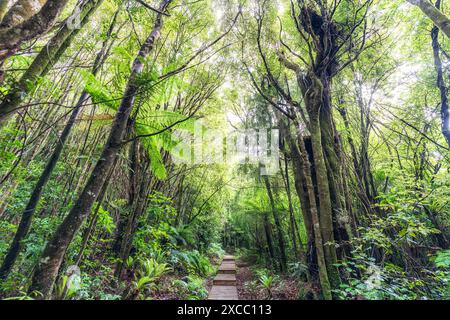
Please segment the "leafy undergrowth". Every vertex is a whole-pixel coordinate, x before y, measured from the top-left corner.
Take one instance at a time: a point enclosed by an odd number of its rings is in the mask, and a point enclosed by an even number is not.
[[[286,275],[275,275],[269,272],[267,269],[250,266],[246,263],[242,262],[238,262],[237,284],[239,299],[244,300],[292,300],[303,299],[306,292],[310,292],[312,289],[309,285],[292,276]]]
[[[197,300],[206,298],[211,277],[216,273],[217,266],[224,252],[218,242],[200,242],[197,237],[199,233],[186,226],[174,227],[175,210],[170,199],[160,194],[153,194],[150,198],[151,204],[146,214],[141,217],[130,245],[132,249],[126,259],[120,259],[120,254],[114,249],[115,237],[115,226],[112,220],[112,213],[100,207],[96,228],[90,236],[87,246],[83,247],[81,235],[74,241],[68,251],[67,259],[54,287],[53,298],[60,300],[153,300],[180,299]],[[19,258],[24,262],[7,280],[0,283],[0,297],[7,299],[31,299],[27,291],[33,266],[36,262],[43,247],[43,241],[37,243],[32,241],[35,234],[49,233],[48,229],[55,228],[55,224],[50,225],[41,219],[36,219],[38,223],[34,223],[31,235],[27,240],[25,254]],[[8,238],[4,242],[0,237],[0,248],[13,237],[13,233],[6,233]],[[83,253],[83,259],[76,263],[79,253]],[[0,230],[12,227],[0,225]]]
[[[143,262],[139,261],[129,267],[126,273],[127,277],[124,284],[122,284],[123,289],[120,293],[120,299],[133,300],[199,300],[207,298],[208,292],[208,282],[215,273],[218,257],[208,257],[199,253],[198,251],[181,251],[171,253],[164,259],[159,261],[155,258],[145,259]],[[115,296],[119,296],[116,292]]]

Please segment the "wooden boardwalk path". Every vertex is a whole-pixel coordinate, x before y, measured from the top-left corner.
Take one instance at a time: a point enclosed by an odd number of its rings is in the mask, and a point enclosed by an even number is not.
[[[236,265],[234,256],[229,255],[225,255],[221,265],[216,276],[213,281],[213,285],[209,293],[208,300],[238,300],[238,296],[236,284]]]

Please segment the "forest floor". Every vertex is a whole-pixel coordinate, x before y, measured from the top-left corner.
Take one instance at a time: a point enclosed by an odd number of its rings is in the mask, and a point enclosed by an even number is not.
[[[238,269],[236,278],[239,300],[264,300],[270,298],[267,290],[263,289],[259,283],[259,280],[252,267],[249,263],[241,261],[237,261],[237,265]],[[275,300],[296,300],[300,296],[300,292],[304,285],[295,279],[285,276],[279,276],[271,289],[272,299]]]
[[[244,262],[238,261],[237,264],[238,269],[236,277],[236,282],[238,291],[238,295],[240,300],[250,300],[254,298],[254,294],[251,290],[247,289],[246,285],[245,284],[250,282],[254,280],[254,275],[250,268],[248,264]]]
[[[158,286],[152,290],[150,297],[154,300],[181,300],[193,298],[186,292],[180,292],[179,288],[174,288],[174,281],[179,280],[181,275],[177,274],[171,274],[169,275],[163,275],[158,281]],[[204,298],[206,298],[207,292],[210,291],[213,284],[213,280],[215,275],[215,271],[214,273],[204,279]],[[222,260],[218,258],[212,258],[211,263],[214,268],[218,268]],[[195,291],[201,291],[200,287],[192,289]],[[186,276],[181,278],[184,280],[188,277]]]

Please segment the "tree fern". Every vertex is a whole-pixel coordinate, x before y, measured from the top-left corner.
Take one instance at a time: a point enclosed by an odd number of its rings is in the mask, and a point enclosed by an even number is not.
[[[155,72],[144,72],[137,81],[138,83],[140,94],[139,98],[144,101],[140,106],[136,115],[134,133],[139,136],[150,135],[162,130],[176,122],[180,122],[174,128],[193,132],[194,126],[194,119],[185,120],[186,116],[182,114],[165,110],[155,110],[154,106],[163,104],[168,102],[171,94],[166,91],[171,91],[176,83],[175,77],[157,84],[157,76]],[[148,137],[142,137],[141,142],[150,157],[150,167],[152,171],[158,179],[165,179],[167,174],[161,154],[161,149],[169,152],[181,141],[170,130],[166,130],[157,135]],[[93,103],[107,110],[117,112],[120,101],[120,97],[115,97],[111,93],[95,76],[88,72],[82,70],[80,73],[85,83],[85,89],[90,95]],[[99,120],[105,123],[110,123],[103,118]]]

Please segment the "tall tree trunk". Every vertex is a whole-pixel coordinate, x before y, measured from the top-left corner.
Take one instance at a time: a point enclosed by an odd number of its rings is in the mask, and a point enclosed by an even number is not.
[[[342,244],[339,248],[340,257],[350,253],[349,241],[352,236],[352,232],[350,222],[350,217],[347,211],[346,198],[344,185],[343,166],[343,161],[341,155],[341,141],[336,129],[332,113],[331,98],[331,80],[325,76],[320,79],[323,90],[322,97],[322,102],[319,113],[322,146],[325,162],[327,169],[329,191],[332,207],[332,218],[334,233],[334,239],[339,241]]]
[[[1,24],[4,18],[8,12],[9,7],[12,0],[0,0],[0,24]]]
[[[172,0],[163,0],[160,5],[159,9],[153,29],[151,33],[141,47],[137,56],[133,63],[131,74],[129,79],[119,108],[113,123],[108,140],[104,148],[101,156],[92,172],[87,184],[67,216],[58,228],[52,238],[48,243],[43,253],[32,279],[32,283],[29,289],[30,293],[36,291],[40,292],[44,298],[49,298],[60,267],[67,249],[76,233],[91,210],[93,204],[97,197],[110,169],[119,153],[123,143],[123,139],[126,128],[138,89],[137,77],[143,71],[145,59],[153,49],[157,40],[161,33],[163,12],[166,10]]]
[[[301,250],[301,262],[308,266],[309,270],[306,277],[310,278],[317,273],[317,265],[315,257],[316,255],[314,229],[312,223],[311,203],[308,196],[315,193],[309,193],[307,185],[307,180],[304,161],[299,146],[293,137],[287,124],[283,120],[278,113],[276,113],[280,130],[281,136],[285,138],[289,147],[294,175],[294,183],[296,192],[300,202],[301,209],[303,220],[307,234],[307,239],[306,250]],[[301,238],[299,233],[299,246],[302,248]],[[311,166],[308,161],[307,167]],[[293,224],[296,226],[297,222]],[[303,139],[301,136],[299,139]]]
[[[285,154],[284,164],[284,168],[285,174],[281,170],[283,180],[285,185],[286,192],[288,200],[289,213],[290,223],[290,228],[291,234],[294,253],[294,256],[299,257],[300,253],[299,248],[298,250],[297,239],[298,235],[296,231],[296,228],[294,210],[292,200],[291,190],[290,186],[288,166],[288,160]],[[280,167],[282,167],[281,165],[280,163]]]
[[[267,213],[264,213],[264,228],[268,250],[269,255],[270,263],[272,266],[275,266],[275,256],[273,244],[271,228],[268,215]]]
[[[128,174],[129,178],[128,195],[128,202],[127,206],[128,208],[119,214],[119,218],[118,220],[115,240],[112,248],[118,257],[120,257],[122,250],[122,245],[124,236],[126,232],[126,229],[133,212],[135,211],[135,202],[139,194],[138,176],[139,172],[138,159],[138,145],[139,141],[135,140],[130,144],[129,155],[129,167]],[[131,123],[133,122],[129,120],[128,129],[130,136],[133,132]],[[151,181],[151,177],[149,180]]]
[[[275,114],[278,116],[278,122],[280,129],[281,136],[285,138],[288,144],[290,150],[290,154],[292,161],[292,166],[294,173],[294,183],[295,187],[300,203],[305,228],[308,234],[308,237],[311,241],[313,238],[311,216],[310,202],[308,198],[308,193],[306,189],[306,182],[303,169],[302,156],[298,146],[289,129],[286,123],[285,124],[278,113]]]
[[[449,147],[450,147],[450,112],[447,93],[447,89],[445,83],[443,74],[442,61],[440,55],[440,46],[438,37],[439,35],[439,29],[435,25],[431,32],[433,55],[434,59],[434,63],[437,74],[437,80],[436,84],[440,92],[441,104],[440,112],[441,116],[441,129],[444,136]],[[436,6],[439,10],[441,1],[436,0]],[[450,22],[449,27],[450,29]]]
[[[91,236],[95,229],[98,219],[98,214],[101,207],[108,188],[110,178],[115,169],[118,157],[116,158],[115,163],[110,170],[108,179],[104,183],[97,199],[97,204],[91,216],[90,222],[89,222],[88,226],[85,231],[82,238],[81,248],[80,249],[77,257],[75,263],[78,266],[81,262],[82,259],[89,240]]]
[[[300,153],[302,160],[302,171],[303,169],[306,185],[306,189],[308,193],[308,197],[310,204],[312,229],[314,233],[314,243],[316,251],[318,269],[320,285],[322,290],[323,299],[332,300],[331,286],[328,274],[327,262],[325,256],[325,249],[324,251],[325,244],[322,237],[321,226],[319,219],[318,206],[316,202],[316,197],[311,175],[311,165],[309,161],[304,143],[303,137],[300,137],[299,141]]]
[[[22,76],[18,83],[17,88],[12,89],[5,97],[0,105],[0,127],[5,121],[11,117],[24,99],[26,95],[32,92],[34,86],[40,77],[44,77],[51,69],[70,45],[73,40],[82,28],[88,23],[91,16],[101,4],[104,0],[89,0],[79,9],[80,25],[74,29],[69,24],[69,18],[65,21],[63,25],[59,30],[42,49]]]
[[[151,190],[152,180],[144,178],[147,176],[148,165],[143,172],[138,195],[137,195],[133,204],[132,212],[129,216],[120,245],[119,260],[117,263],[115,271],[115,275],[118,279],[121,276],[123,268],[124,263],[129,256],[132,248],[134,236],[136,230],[138,226],[140,217],[144,214],[147,202],[146,201]]]
[[[4,61],[18,50],[21,44],[30,40],[36,39],[41,35],[49,30],[63,9],[70,0],[47,0],[47,1],[40,11],[29,19],[15,26],[11,27],[3,26],[3,28],[0,27],[0,65],[3,65]]]
[[[117,235],[113,250],[117,253],[119,260],[116,265],[115,276],[119,278],[121,277],[124,262],[129,256],[132,246],[135,231],[138,226],[139,219],[145,211],[146,205],[146,201],[152,189],[153,181],[152,177],[148,178],[148,169],[151,163],[146,159],[144,154],[139,150],[139,141],[134,141],[130,148],[129,160],[130,164],[129,176],[130,184],[128,208],[129,213],[127,217],[119,221],[120,229]]]
[[[10,28],[18,24],[26,21],[38,12],[42,7],[45,4],[46,0],[36,0],[38,1],[30,0],[17,0],[5,14],[1,21],[0,28]],[[8,1],[2,1],[2,6],[4,2],[7,6]]]
[[[323,86],[319,79],[311,74],[308,80],[308,85],[303,91],[305,103],[309,116],[309,129],[311,136],[311,144],[313,152],[314,166],[316,171],[316,175],[318,195],[319,202],[318,206],[319,210],[319,220],[322,240],[324,247],[324,253],[328,276],[332,288],[336,288],[340,282],[339,275],[335,266],[337,259],[335,244],[333,222],[333,209],[331,201],[329,178],[324,152],[324,148],[322,144],[322,134],[320,118],[320,110],[322,106]]]
[[[281,224],[280,218],[276,208],[274,199],[269,179],[267,175],[264,175],[263,178],[264,182],[268,195],[272,212],[277,230],[278,245],[279,245],[281,259],[280,264],[282,272],[285,272],[287,268],[287,259],[286,254],[285,243],[283,235],[283,230]]]
[[[44,170],[34,188],[27,205],[21,216],[21,220],[13,240],[6,255],[0,270],[0,279],[5,279],[8,275],[22,248],[21,242],[27,235],[29,231],[34,213],[42,194],[42,192],[50,177],[58,161],[68,136],[75,122],[77,116],[82,106],[88,97],[87,93],[84,93],[75,107],[68,122],[67,123],[60,137],[57,141],[56,147]]]
[[[450,19],[446,16],[428,0],[406,0],[410,3],[419,7],[425,15],[427,15],[438,28],[442,30],[445,35],[450,39]]]
[[[42,194],[44,188],[50,178],[53,171],[61,155],[63,149],[71,131],[75,123],[77,117],[88,97],[88,94],[85,90],[81,95],[61,135],[58,140],[55,148],[46,166],[34,188],[28,203],[21,216],[21,220],[18,228],[0,269],[0,279],[6,279],[22,248],[22,244],[21,243],[27,235],[29,231],[34,213]],[[108,40],[105,40],[101,49],[97,56],[93,66],[92,73],[96,75],[102,64],[103,55],[107,47]],[[108,36],[112,33],[115,23],[115,15],[108,32]]]

